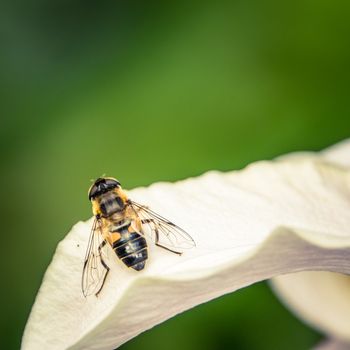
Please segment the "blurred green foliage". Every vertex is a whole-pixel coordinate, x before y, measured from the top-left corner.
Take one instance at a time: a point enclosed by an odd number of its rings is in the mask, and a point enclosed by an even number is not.
[[[171,181],[201,174],[210,169],[230,170],[240,168],[257,159],[270,159],[285,152],[308,149],[318,150],[349,136],[350,119],[349,88],[350,35],[349,2],[308,0],[284,2],[265,0],[200,2],[192,1],[60,1],[29,0],[2,2],[0,16],[1,53],[0,58],[1,132],[2,233],[1,345],[1,349],[18,349],[25,323],[43,274],[59,241],[76,221],[88,218],[92,214],[86,193],[91,180],[105,173],[119,178],[127,189],[161,180]],[[212,302],[173,319],[124,345],[123,349],[159,348],[204,349],[307,349],[320,337],[291,316],[278,302],[263,283]]]

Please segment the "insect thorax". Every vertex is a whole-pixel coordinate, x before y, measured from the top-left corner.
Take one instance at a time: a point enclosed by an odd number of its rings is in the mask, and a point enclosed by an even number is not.
[[[122,215],[122,214],[125,209],[126,204],[124,200],[115,192],[114,191],[110,191],[98,197],[96,200],[102,217],[110,219],[114,216]]]

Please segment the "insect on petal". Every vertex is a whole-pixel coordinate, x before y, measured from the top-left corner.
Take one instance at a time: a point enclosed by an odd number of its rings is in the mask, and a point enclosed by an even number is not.
[[[158,183],[146,188],[135,189],[129,192],[130,198],[151,208],[156,212],[174,221],[193,237],[196,247],[178,256],[150,244],[150,257],[144,270],[139,272],[133,271],[109,257],[110,272],[100,296],[82,297],[80,282],[84,256],[92,221],[78,223],[58,246],[50,266],[47,270],[26,326],[22,342],[22,350],[45,349],[112,349],[159,323],[194,306],[259,281],[283,274],[306,270],[321,270],[350,274],[350,186],[349,169],[333,163],[322,155],[307,153],[302,155],[271,161],[256,162],[242,170],[225,173],[213,172],[175,183]],[[341,145],[349,150],[349,142]]]

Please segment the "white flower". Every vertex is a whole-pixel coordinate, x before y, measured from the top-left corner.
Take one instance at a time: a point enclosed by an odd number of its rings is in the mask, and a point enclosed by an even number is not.
[[[138,272],[129,270],[111,254],[109,260],[111,272],[99,297],[83,297],[80,288],[82,265],[92,221],[78,223],[58,246],[56,253],[46,273],[24,332],[22,349],[113,349],[142,332],[191,307],[259,281],[283,274],[309,270],[330,271],[350,274],[350,174],[348,169],[340,164],[336,164],[323,155],[305,153],[273,161],[257,162],[240,171],[226,173],[210,172],[198,177],[175,183],[158,183],[146,188],[135,189],[129,192],[131,198],[146,205],[175,222],[189,232],[196,242],[197,247],[184,253],[181,257],[150,245],[150,256],[145,270]],[[350,143],[345,143],[341,147],[350,151]]]

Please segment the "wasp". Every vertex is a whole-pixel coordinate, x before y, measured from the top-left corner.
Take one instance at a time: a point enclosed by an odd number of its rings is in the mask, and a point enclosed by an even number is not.
[[[140,271],[144,269],[148,256],[148,246],[145,233],[153,240],[155,245],[175,254],[182,255],[182,249],[195,247],[195,243],[191,236],[185,231],[170,221],[151,210],[146,206],[137,203],[128,198],[119,181],[110,177],[100,177],[93,183],[88,192],[88,197],[92,204],[94,219],[87,247],[82,274],[82,290],[84,297],[93,294],[98,296],[104,285],[110,268],[106,261],[106,250],[112,248],[115,254],[127,267]]]

